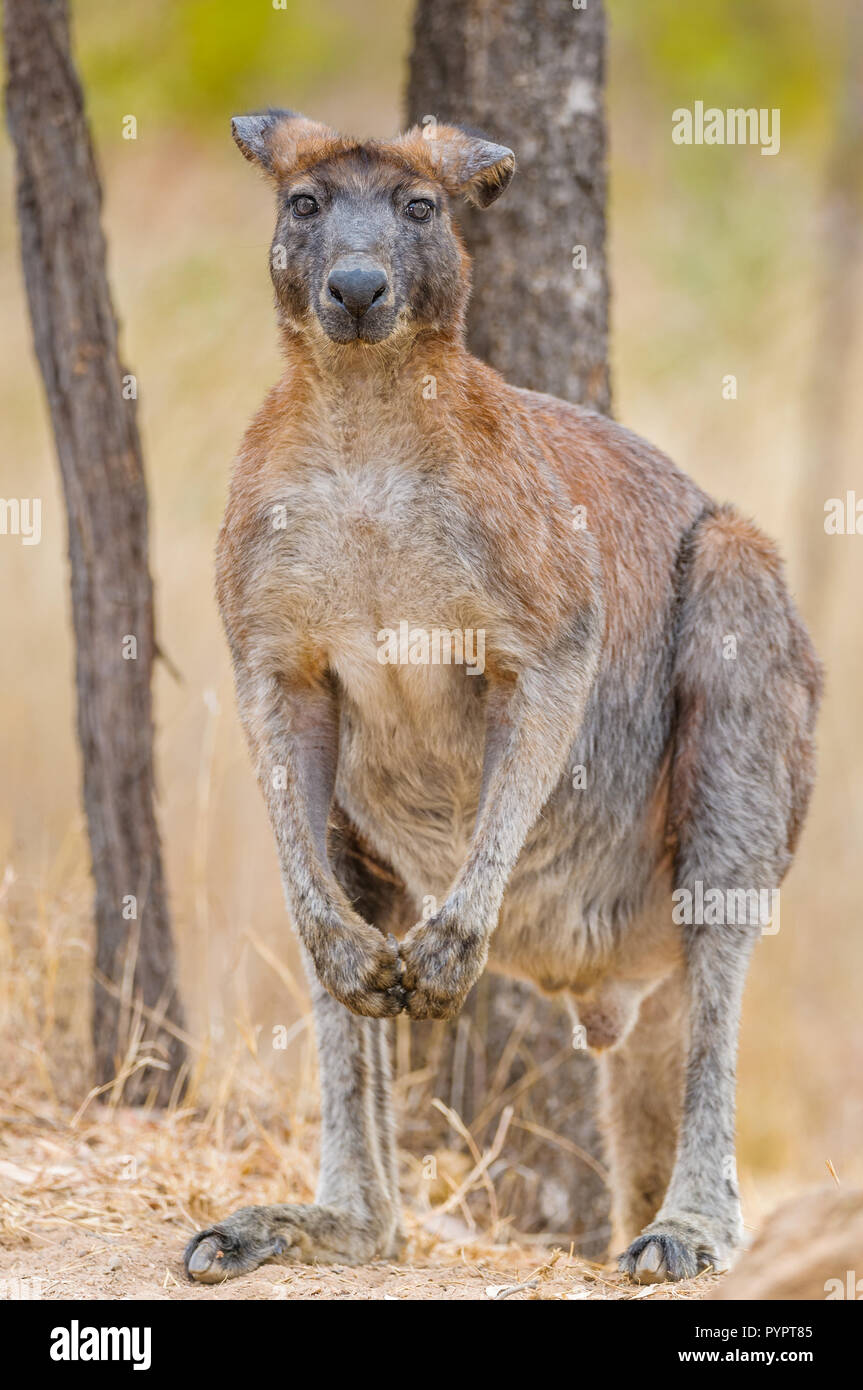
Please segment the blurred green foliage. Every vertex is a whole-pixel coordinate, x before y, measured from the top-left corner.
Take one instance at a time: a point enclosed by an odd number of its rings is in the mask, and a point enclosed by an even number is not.
[[[123,115],[135,114],[142,137],[149,123],[201,133],[223,132],[227,114],[276,104],[299,109],[324,86],[337,86],[345,72],[379,85],[397,81],[404,50],[409,10],[408,0],[314,0],[285,0],[285,8],[275,8],[272,0],[149,0],[129,6],[106,0],[71,0],[77,49],[95,134],[117,136]]]
[[[830,94],[843,59],[843,35],[850,6],[858,0],[702,0],[608,0],[616,59],[631,76],[640,71],[643,81],[676,106],[685,106],[700,98],[706,105],[781,107],[788,134],[797,140],[805,130],[817,137],[830,117]]]

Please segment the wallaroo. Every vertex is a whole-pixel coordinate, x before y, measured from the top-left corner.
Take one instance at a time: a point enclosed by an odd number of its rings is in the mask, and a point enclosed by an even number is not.
[[[787,592],[775,547],[729,506],[715,504],[662,454],[612,421],[534,391],[513,388],[466,351],[462,335],[470,266],[450,213],[459,195],[485,209],[510,185],[516,163],[511,150],[446,125],[383,142],[351,140],[288,110],[236,118],[234,140],[275,184],[278,214],[270,265],[286,367],[242,442],[218,547],[218,595],[234,664],[239,709],[272,821],[290,916],[302,944],[313,1001],[322,1091],[321,1175],[315,1204],[244,1207],[193,1237],[185,1254],[190,1276],[212,1282],[274,1260],[354,1263],[397,1256],[402,1246],[386,1020],[404,1011],[413,1019],[452,1019],[486,966],[569,996],[589,1047],[600,1056],[605,1130],[624,1271],[640,1281],[672,1280],[727,1263],[743,1232],[735,1166],[735,1059],[744,976],[762,922],[675,922],[671,895],[697,886],[749,893],[775,889],[789,867],[810,797],[820,666]],[[484,667],[378,660],[378,633],[401,627],[484,633]]]

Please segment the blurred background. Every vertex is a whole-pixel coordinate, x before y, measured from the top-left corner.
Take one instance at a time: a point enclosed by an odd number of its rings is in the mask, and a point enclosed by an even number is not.
[[[750,1213],[801,1184],[822,1181],[828,1160],[844,1182],[863,1181],[863,1106],[858,875],[863,847],[863,753],[859,717],[863,654],[863,536],[824,534],[824,503],[863,486],[861,283],[861,28],[852,0],[698,0],[609,0],[610,251],[614,414],[665,450],[717,498],[733,501],[781,543],[796,597],[827,667],[818,785],[797,861],[782,891],[781,931],[760,944],[747,991],[740,1070],[740,1176]],[[387,135],[399,128],[412,21],[407,0],[326,0],[274,9],[268,0],[158,0],[132,7],[94,0],[73,7],[79,64],[103,178],[110,271],[125,363],[136,375],[151,506],[151,550],[160,645],[178,674],[159,662],[155,690],[161,825],[189,1029],[196,1042],[193,1094],[214,1107],[232,1102],[291,1115],[315,1106],[303,987],[284,910],[272,840],[235,717],[228,659],[213,596],[213,552],[232,454],[250,415],[279,372],[267,262],[273,215],[269,189],[240,158],[229,137],[229,115],[271,104],[295,108],[356,134]],[[91,899],[76,747],[64,505],[20,281],[11,147],[0,147],[0,280],[5,328],[0,344],[1,495],[44,499],[40,546],[0,536],[0,786],[0,1067],[9,1088],[74,1103],[87,1093]],[[699,100],[713,106],[781,108],[781,152],[672,144],[671,112]],[[137,117],[137,140],[123,139],[125,116]],[[270,1046],[276,1026],[288,1029],[285,1049]],[[722,397],[726,376],[737,377],[737,399]]]

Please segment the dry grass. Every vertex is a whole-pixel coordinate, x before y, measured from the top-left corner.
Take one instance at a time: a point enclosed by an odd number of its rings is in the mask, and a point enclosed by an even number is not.
[[[267,1266],[220,1287],[189,1285],[178,1258],[190,1232],[238,1205],[289,1199],[310,1201],[314,1183],[316,1124],[270,1115],[265,1126],[251,1107],[202,1113],[186,1109],[164,1114],[92,1104],[76,1115],[67,1107],[28,1102],[21,1093],[5,1092],[0,1097],[4,1138],[0,1172],[0,1278],[36,1281],[42,1297],[55,1299],[372,1298],[659,1299],[704,1297],[718,1281],[710,1274],[677,1286],[636,1288],[609,1269],[589,1264],[564,1251],[497,1242],[450,1219],[409,1212],[408,1245],[404,1262],[359,1268]]]

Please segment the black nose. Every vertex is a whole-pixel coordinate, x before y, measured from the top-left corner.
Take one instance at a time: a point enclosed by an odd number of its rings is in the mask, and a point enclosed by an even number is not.
[[[327,287],[331,298],[344,306],[354,317],[359,318],[376,302],[384,296],[388,287],[388,277],[383,267],[366,259],[361,263],[353,259],[346,258],[344,262],[335,265],[328,276]]]

